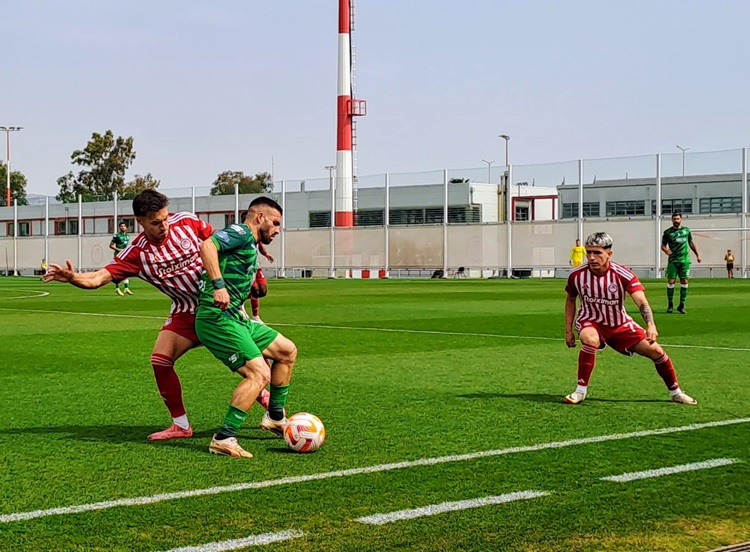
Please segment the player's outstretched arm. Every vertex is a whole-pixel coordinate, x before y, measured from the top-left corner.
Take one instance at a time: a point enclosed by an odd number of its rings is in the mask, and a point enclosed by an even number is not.
[[[225,285],[219,265],[218,251],[216,245],[212,239],[206,239],[201,245],[200,252],[204,268],[210,279],[214,288],[214,305],[222,310],[226,310],[229,306],[230,300],[229,294],[225,288]]]
[[[269,262],[273,263],[274,261],[274,257],[270,254],[268,253],[266,249],[262,243],[258,243],[258,250]]]
[[[647,326],[646,331],[646,339],[651,343],[655,342],[658,336],[658,332],[655,323],[653,312],[646,297],[645,292],[641,291],[636,291],[631,294],[631,296],[634,302],[639,309],[642,317]]]
[[[575,334],[573,332],[573,326],[576,309],[576,298],[567,294],[565,306],[565,336],[566,344],[570,349],[576,346],[576,342]]]
[[[74,268],[70,260],[66,260],[66,267],[54,263],[50,263],[48,271],[44,276],[44,282],[48,283],[52,281],[56,281],[66,283],[70,283],[75,286],[84,289],[95,289],[112,282],[112,275],[108,270],[104,269],[90,273],[76,273]]]

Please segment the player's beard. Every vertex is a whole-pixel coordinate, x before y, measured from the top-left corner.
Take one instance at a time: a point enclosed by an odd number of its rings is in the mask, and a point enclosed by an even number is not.
[[[272,243],[273,237],[267,229],[261,228],[259,230],[259,241],[264,245],[268,245]]]

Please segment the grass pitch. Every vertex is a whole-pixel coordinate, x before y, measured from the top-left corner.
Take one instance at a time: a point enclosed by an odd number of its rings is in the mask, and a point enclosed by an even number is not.
[[[237,379],[204,349],[189,352],[177,365],[195,438],[151,444],[145,437],[170,421],[157,393],[149,361],[152,345],[168,310],[168,300],[146,284],[135,282],[133,297],[117,297],[112,286],[93,291],[23,279],[1,279],[0,284],[0,468],[0,550],[159,551],[290,531],[297,537],[265,546],[273,550],[464,550],[553,551],[559,550],[702,551],[750,539],[750,422],[587,443],[577,439],[747,418],[750,414],[750,281],[693,280],[686,316],[664,314],[664,282],[645,282],[665,348],[674,361],[682,388],[700,402],[697,408],[673,404],[649,360],[623,357],[610,350],[600,353],[586,402],[573,407],[560,400],[575,387],[577,352],[565,348],[563,328],[564,281],[269,281],[269,296],[261,304],[261,317],[296,342],[301,354],[289,395],[288,411],[312,411],[325,422],[329,440],[313,455],[291,454],[280,440],[256,429],[262,412],[253,409],[239,440],[256,457],[247,461],[208,455],[208,439],[219,424]],[[371,516],[523,491],[545,492],[545,496],[371,525],[356,520]],[[621,483],[601,480],[608,476],[726,458],[739,461],[730,465]],[[102,502],[102,509],[13,520],[13,514]],[[214,494],[115,505],[112,501],[217,487]],[[565,446],[470,457],[460,455],[574,440]],[[273,481],[236,490],[226,485]],[[329,474],[306,482],[299,476]],[[452,461],[414,462],[445,457]],[[375,466],[377,470],[346,471]]]

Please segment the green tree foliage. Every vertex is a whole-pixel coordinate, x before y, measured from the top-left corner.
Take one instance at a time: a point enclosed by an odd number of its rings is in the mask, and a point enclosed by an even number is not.
[[[93,133],[91,139],[83,150],[76,150],[71,154],[71,163],[83,168],[76,174],[72,171],[57,180],[60,191],[56,198],[61,202],[68,203],[77,201],[77,195],[82,195],[84,201],[101,200],[111,200],[116,192],[120,196],[126,187],[125,178],[125,172],[135,159],[136,154],[133,148],[133,138],[114,137],[112,130],[108,130],[103,134]]]
[[[160,184],[160,180],[155,179],[149,172],[145,175],[136,175],[133,180],[129,181],[125,186],[119,197],[128,200],[132,199],[144,190],[151,189],[157,189]]]
[[[26,194],[27,179],[21,172],[11,170],[10,178],[11,196],[11,206],[14,200],[17,200],[18,205],[28,205]],[[0,188],[2,191],[0,199],[0,206],[6,206],[7,188],[7,166],[4,162],[0,161]]]
[[[270,192],[273,188],[273,181],[269,172],[262,172],[258,173],[254,176],[247,176],[241,171],[226,171],[219,174],[216,179],[212,184],[211,195],[233,195],[235,192],[235,184],[239,185],[239,194],[256,194]]]

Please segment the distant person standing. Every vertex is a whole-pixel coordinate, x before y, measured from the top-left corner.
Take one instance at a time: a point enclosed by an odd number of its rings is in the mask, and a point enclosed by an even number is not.
[[[119,230],[113,236],[109,246],[114,252],[114,256],[117,257],[121,252],[127,248],[130,240],[127,230],[127,225],[122,222],[119,225]],[[133,295],[132,291],[129,288],[129,279],[124,279],[119,283],[115,283],[116,292],[118,296],[129,295]],[[123,285],[123,289],[120,289],[120,283]]]
[[[576,239],[575,246],[571,249],[570,263],[573,268],[577,267],[582,265],[585,254],[586,256],[586,251],[585,247],[581,246],[580,239]]]
[[[40,269],[40,273],[41,275],[40,280],[43,281],[44,279],[44,275],[46,274],[48,265],[46,261],[46,258],[43,258],[41,262]]]
[[[690,251],[691,249],[694,253],[699,264],[702,260],[693,241],[691,232],[689,228],[682,226],[682,218],[681,213],[674,213],[671,218],[672,226],[664,231],[661,249],[668,256],[667,277],[667,292],[668,304],[667,313],[673,313],[674,286],[676,279],[680,278],[680,293],[677,313],[686,314],[685,303],[688,292],[688,282],[691,264]]]
[[[726,263],[727,277],[730,278],[734,278],[733,269],[734,271],[734,263],[735,259],[731,249],[728,249],[724,259]]]

